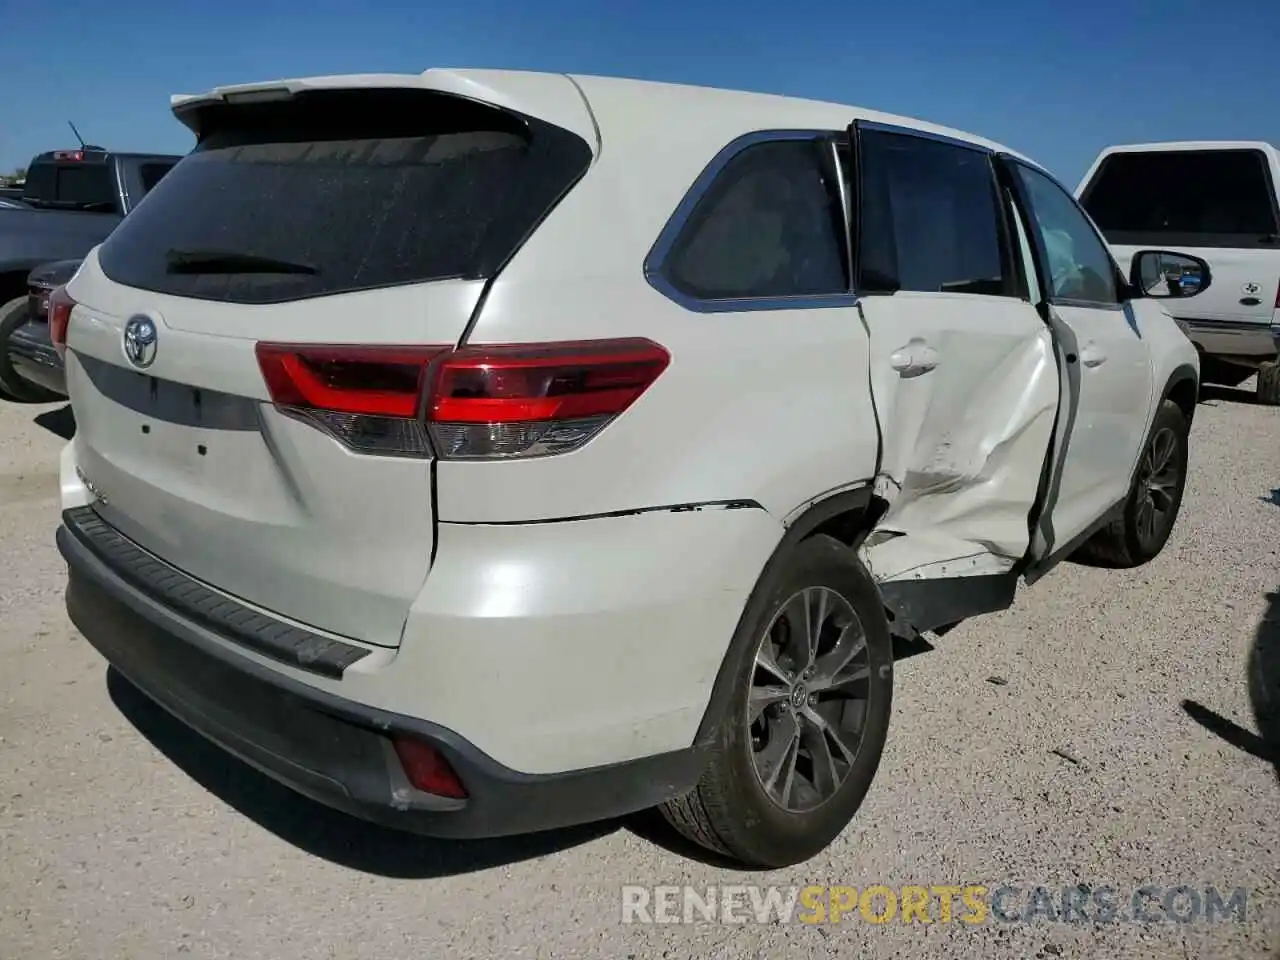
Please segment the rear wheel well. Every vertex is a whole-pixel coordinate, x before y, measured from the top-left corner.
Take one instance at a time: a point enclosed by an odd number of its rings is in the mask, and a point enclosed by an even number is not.
[[[1195,378],[1188,376],[1174,382],[1166,392],[1165,397],[1173,402],[1179,407],[1188,423],[1192,423],[1198,400],[1198,386]]]
[[[27,286],[26,282],[29,271],[10,271],[0,273],[0,305],[27,294]]]
[[[850,547],[857,547],[884,514],[888,506],[887,501],[873,495],[866,503],[850,507],[825,517],[813,527],[803,533],[802,540],[818,535],[823,535],[831,537]]]
[[[830,537],[856,550],[873,530],[888,508],[888,501],[872,494],[852,502],[846,507],[842,504],[835,513],[823,512],[821,519],[809,529],[803,529],[804,518],[797,522],[802,528],[798,540],[802,541],[821,535]],[[884,606],[885,615],[891,625],[896,619],[896,614],[888,606]]]

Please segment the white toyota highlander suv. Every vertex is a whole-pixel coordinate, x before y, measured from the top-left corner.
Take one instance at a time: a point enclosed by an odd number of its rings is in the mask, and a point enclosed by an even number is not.
[[[134,685],[216,743],[300,792],[367,819],[439,836],[489,836],[550,828],[658,806],[687,837],[748,864],[785,865],[813,856],[843,831],[871,785],[890,723],[893,642],[1010,605],[1018,579],[1032,582],[1069,555],[1114,566],[1140,565],[1161,551],[1180,508],[1198,377],[1196,350],[1154,298],[1172,270],[1209,272],[1202,260],[1162,250],[1140,253],[1126,278],[1072,195],[1035,164],[995,144],[958,132],[843,105],[588,76],[434,69],[423,74],[328,77],[226,87],[172,102],[199,142],[55,296],[50,315],[79,427],[62,457],[60,549],[69,566],[68,610],[79,630]]]

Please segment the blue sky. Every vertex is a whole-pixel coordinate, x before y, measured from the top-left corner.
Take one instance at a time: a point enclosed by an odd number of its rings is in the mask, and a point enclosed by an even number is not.
[[[1108,143],[1160,139],[1262,139],[1280,143],[1280,3],[1275,0],[1075,0],[1069,3],[1002,0],[882,0],[815,5],[759,0],[523,0],[470,0],[466,4],[372,2],[363,9],[349,0],[224,0],[205,6],[171,0],[63,0],[35,7],[1,0],[0,63],[6,64],[0,101],[0,171],[24,165],[34,153],[74,142],[65,120],[74,119],[86,139],[111,148],[183,152],[192,139],[168,112],[168,95],[234,82],[326,73],[419,71],[430,66],[502,67],[611,74],[761,90],[852,103],[940,122],[995,139],[1033,156],[1073,186],[1098,150]]]

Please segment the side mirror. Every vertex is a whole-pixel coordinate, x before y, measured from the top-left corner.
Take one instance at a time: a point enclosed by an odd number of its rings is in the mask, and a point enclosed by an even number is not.
[[[1210,267],[1205,260],[1187,254],[1161,250],[1142,250],[1135,254],[1132,260],[1130,276],[1130,284],[1137,296],[1166,299],[1192,297],[1206,290],[1212,282]]]

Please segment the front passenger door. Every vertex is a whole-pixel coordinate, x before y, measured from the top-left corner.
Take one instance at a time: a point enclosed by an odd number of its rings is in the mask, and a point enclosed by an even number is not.
[[[1033,552],[1039,561],[1085,536],[1108,511],[1127,496],[1132,475],[1145,434],[1154,387],[1154,370],[1131,306],[1124,302],[1121,276],[1100,234],[1072,196],[1047,174],[1015,158],[1003,157],[1041,277],[1044,317],[1054,329],[1065,360],[1066,380],[1061,418],[1067,422],[1066,449],[1058,451],[1056,483],[1052,483]]]

